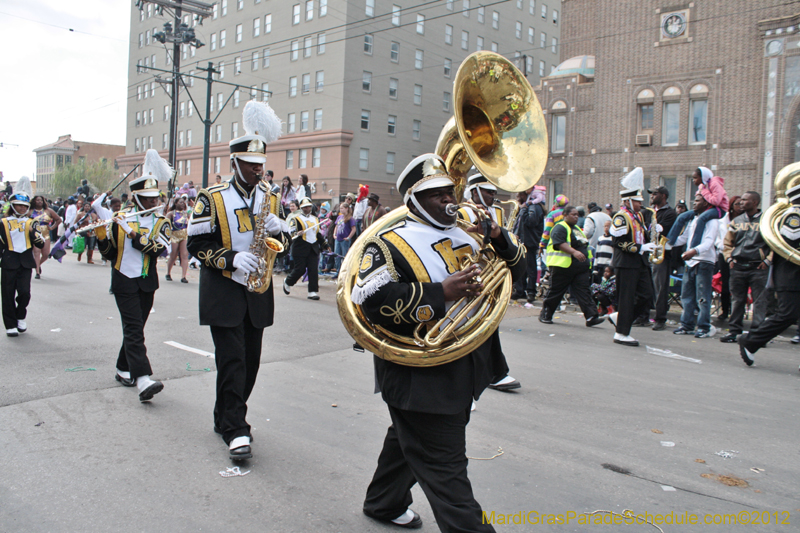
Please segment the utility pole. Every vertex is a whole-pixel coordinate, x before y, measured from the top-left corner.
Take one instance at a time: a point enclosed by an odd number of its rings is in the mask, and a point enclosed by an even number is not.
[[[199,69],[207,71],[206,83],[207,81],[206,102],[206,108],[205,119],[203,120],[204,126],[203,164],[202,184],[202,188],[208,188],[209,165],[211,128],[212,122],[210,118],[210,114],[212,94],[213,74],[220,72],[213,68],[213,63],[209,61],[207,69]]]

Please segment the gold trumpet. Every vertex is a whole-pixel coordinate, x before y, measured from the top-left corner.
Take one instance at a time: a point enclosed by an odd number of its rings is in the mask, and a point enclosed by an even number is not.
[[[760,231],[764,240],[773,251],[785,259],[800,266],[800,255],[796,249],[788,244],[780,233],[780,225],[787,211],[791,206],[785,191],[800,184],[800,162],[796,162],[781,169],[776,176],[774,184],[776,199],[776,203],[770,206],[762,216],[760,224]]]
[[[467,57],[458,70],[454,84],[454,101],[455,115],[446,125],[439,137],[436,151],[445,161],[449,172],[456,184],[457,198],[462,198],[468,169],[473,165],[498,188],[511,191],[527,190],[537,182],[547,162],[547,131],[540,105],[529,83],[512,63],[495,53],[477,52]],[[399,335],[369,321],[351,298],[366,242],[406,218],[409,209],[402,207],[392,211],[368,227],[356,241],[342,263],[338,278],[337,301],[340,317],[347,331],[361,347],[374,353],[377,357],[403,365],[424,367],[445,364],[470,353],[493,334],[505,314],[512,287],[510,270],[492,247],[471,233],[477,240],[480,251],[462,259],[461,269],[477,264],[481,267],[480,281],[484,286],[481,293],[455,302],[444,317],[435,324],[421,323],[410,336]],[[473,209],[480,220],[487,215],[471,202],[450,205],[448,211],[456,211],[460,205]],[[472,224],[459,220],[458,225],[464,229]]]

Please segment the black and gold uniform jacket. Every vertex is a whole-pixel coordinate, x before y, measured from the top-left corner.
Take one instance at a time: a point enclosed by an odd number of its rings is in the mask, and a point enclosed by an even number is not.
[[[641,214],[633,214],[622,208],[613,218],[610,233],[612,237],[614,250],[611,264],[615,268],[639,268],[643,266],[648,267],[648,254],[640,254],[641,244],[649,242],[649,233],[645,222]],[[635,235],[639,234],[639,245]]]
[[[102,226],[95,230],[98,241],[98,247],[103,257],[112,263],[112,292],[120,294],[132,293],[141,290],[145,292],[154,292],[159,286],[157,268],[157,259],[170,245],[171,225],[168,219],[161,214],[149,213],[142,216],[127,217],[126,222],[134,231],[130,237],[115,221],[109,228]],[[134,213],[136,208],[130,208],[122,211],[122,214]]]
[[[774,261],[772,267],[772,274],[774,289],[777,291],[789,291],[796,292],[800,291],[800,265],[797,265],[784,258],[778,253],[773,254]],[[783,213],[778,224],[780,234],[783,238],[788,246],[799,252],[800,252],[800,206],[793,205]]]
[[[443,318],[451,302],[445,302],[441,280],[458,271],[460,257],[477,249],[474,240],[459,229],[440,231],[410,213],[404,221],[365,242],[362,249],[358,278],[352,294],[353,303],[359,304],[367,319],[400,335],[409,335],[418,324]],[[429,367],[415,367],[405,366],[374,357],[376,382],[386,404],[405,410],[441,414],[456,414],[470,408],[472,398],[477,399],[495,376],[504,376],[508,371],[497,330],[489,339],[468,355],[446,364]],[[502,234],[491,242],[500,257],[506,262],[515,280],[524,275],[526,264],[524,247],[520,245],[514,235],[501,228]]]
[[[199,310],[200,324],[225,327],[233,327],[242,323],[248,313],[253,327],[262,328],[273,325],[274,301],[272,284],[261,294],[247,291],[245,275],[233,266],[233,259],[237,252],[249,251],[254,235],[254,226],[267,194],[270,204],[279,205],[279,196],[270,192],[266,182],[261,182],[250,191],[246,190],[234,179],[200,190],[187,228],[188,238],[187,244],[189,252],[201,262],[199,293]],[[290,242],[288,232],[273,237],[281,241],[287,249]]]
[[[34,246],[40,249],[44,247],[45,243],[43,236],[39,231],[37,223],[29,217],[10,216],[0,219],[0,267],[8,269],[26,268],[31,269],[36,267],[33,251]]]

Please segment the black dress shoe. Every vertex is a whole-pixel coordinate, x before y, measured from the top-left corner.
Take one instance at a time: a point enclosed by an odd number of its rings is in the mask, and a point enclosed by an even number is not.
[[[541,314],[540,314],[538,318],[538,319],[541,323],[548,324],[553,324],[553,320],[551,318],[547,318],[545,315]]]
[[[166,275],[165,276],[165,280],[168,281],[173,281],[170,275],[168,274]]]
[[[140,402],[150,401],[155,395],[163,390],[164,386],[162,382],[158,381],[154,381],[152,384],[142,391],[140,392],[139,397]]]
[[[661,331],[665,329],[666,327],[666,323],[661,321],[656,321],[652,327],[653,331]]]
[[[386,524],[391,525],[402,528],[409,529],[418,529],[422,527],[422,520],[419,514],[412,510],[414,517],[410,522],[404,524],[400,524],[396,523],[391,520],[383,519],[376,517],[364,510],[364,514],[369,517],[375,520]]]
[[[229,451],[229,458],[235,461],[239,461],[247,459],[252,458],[251,448],[248,444],[244,446],[241,446]]]
[[[586,321],[586,325],[587,327],[591,327],[600,324],[604,322],[606,318],[605,316],[596,316]]]
[[[650,323],[649,320],[645,320],[637,318],[632,324],[633,327],[650,327]]]
[[[627,346],[631,346],[635,347],[639,346],[639,342],[637,340],[629,341],[625,341],[617,339],[614,339],[613,342],[619,344]]]
[[[124,386],[127,387],[131,387],[135,386],[136,382],[135,378],[125,378],[121,376],[117,373],[115,373],[115,379]]]
[[[213,426],[213,431],[217,434],[221,436],[223,435],[223,431],[216,425]],[[251,435],[250,439],[251,445],[254,441],[254,439]]]
[[[522,293],[517,292],[513,292],[510,298],[513,300],[518,300],[527,298],[526,297],[526,295]]]
[[[728,333],[720,338],[720,342],[725,343],[735,343],[737,340],[738,334],[731,332]]]
[[[521,388],[520,382],[516,380],[510,382],[501,384],[492,384],[488,385],[488,388],[499,391],[504,392],[510,391],[512,390]]]

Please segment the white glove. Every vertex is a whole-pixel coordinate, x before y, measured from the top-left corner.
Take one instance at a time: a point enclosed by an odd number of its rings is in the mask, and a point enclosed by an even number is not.
[[[658,233],[662,233],[663,232],[663,228],[662,225],[658,224],[656,224],[656,229]]]
[[[644,253],[648,252],[652,252],[654,251],[656,247],[654,243],[647,243],[642,245],[639,253],[643,255]]]
[[[123,217],[115,217],[114,220],[123,230],[127,235],[130,235],[133,231],[133,230],[128,224]]]
[[[267,217],[265,221],[265,227],[266,231],[272,235],[276,235],[285,232],[289,232],[289,228],[287,224],[281,219],[274,214],[270,213]]]
[[[233,263],[234,268],[241,271],[246,274],[250,274],[256,271],[259,263],[258,258],[253,254],[249,252],[239,252],[234,256]]]

